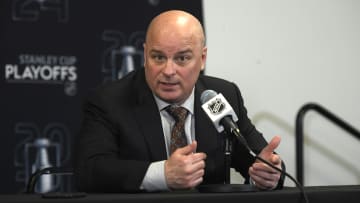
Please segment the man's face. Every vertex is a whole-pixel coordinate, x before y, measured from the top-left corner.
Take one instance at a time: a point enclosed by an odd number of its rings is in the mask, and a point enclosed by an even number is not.
[[[207,50],[202,44],[199,38],[179,32],[177,33],[159,32],[148,37],[146,44],[144,43],[145,69],[146,80],[151,90],[161,99],[170,103],[182,103],[189,97],[201,71],[204,67]]]

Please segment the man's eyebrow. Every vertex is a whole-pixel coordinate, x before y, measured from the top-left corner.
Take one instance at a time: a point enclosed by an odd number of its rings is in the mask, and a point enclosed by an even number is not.
[[[194,52],[190,49],[185,49],[187,50],[183,50],[176,53],[176,55],[183,54],[191,53]],[[150,52],[151,53],[159,54],[163,54],[163,52],[159,50],[155,49],[151,49]]]
[[[149,51],[152,53],[157,53],[162,54],[163,52],[159,50],[153,49]]]
[[[190,53],[194,52],[190,49],[188,49],[181,51],[177,52],[177,54],[183,54]]]

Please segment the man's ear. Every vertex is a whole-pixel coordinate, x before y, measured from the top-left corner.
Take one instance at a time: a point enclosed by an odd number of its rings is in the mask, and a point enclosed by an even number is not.
[[[207,55],[207,47],[205,47],[207,46],[203,47],[202,54],[202,63],[201,70],[202,72],[205,68],[205,66]]]
[[[146,43],[143,43],[143,47],[144,51],[143,52],[144,62],[143,66],[145,67],[146,61]]]

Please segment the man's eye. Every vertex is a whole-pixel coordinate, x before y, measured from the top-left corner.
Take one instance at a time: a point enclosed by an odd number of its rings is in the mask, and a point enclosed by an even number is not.
[[[187,55],[183,55],[175,57],[175,61],[177,64],[184,65],[191,59],[191,57]]]
[[[160,63],[158,62],[162,62],[166,60],[166,58],[164,56],[160,55],[152,55],[151,58],[157,62]]]

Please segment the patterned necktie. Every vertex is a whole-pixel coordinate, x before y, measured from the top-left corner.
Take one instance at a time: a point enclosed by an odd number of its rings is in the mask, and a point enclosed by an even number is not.
[[[167,106],[166,111],[173,117],[175,121],[175,125],[174,125],[171,133],[170,150],[170,154],[171,154],[178,148],[183,147],[187,145],[187,140],[185,134],[184,126],[186,117],[187,117],[188,112],[185,108],[181,107],[172,106]]]

